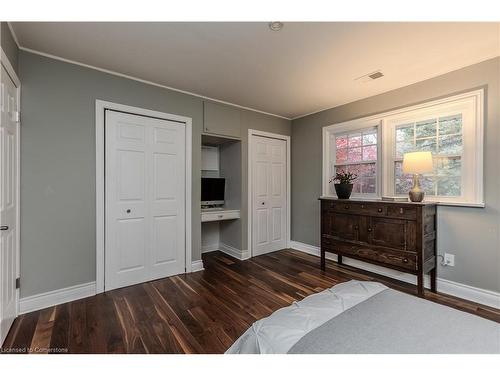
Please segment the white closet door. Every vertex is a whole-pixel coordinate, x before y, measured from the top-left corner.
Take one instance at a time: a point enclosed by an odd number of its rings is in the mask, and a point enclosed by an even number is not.
[[[15,283],[17,272],[17,229],[16,225],[17,219],[17,140],[18,134],[15,119],[15,113],[17,109],[17,89],[2,65],[0,89],[1,90],[0,157],[0,264],[0,345],[2,344],[16,316],[16,287]]]
[[[106,110],[106,200],[105,289],[109,290],[185,272],[185,125],[174,122]]]
[[[253,186],[252,239],[253,255],[255,256],[282,249],[286,247],[286,220],[287,216],[286,167],[286,141],[253,135],[252,172]]]

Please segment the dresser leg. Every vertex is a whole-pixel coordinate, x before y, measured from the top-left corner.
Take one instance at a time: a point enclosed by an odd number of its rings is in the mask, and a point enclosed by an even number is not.
[[[417,276],[417,282],[418,296],[423,297],[424,295],[424,277],[423,272],[420,271]]]
[[[321,250],[321,254],[320,258],[321,270],[325,271],[325,262],[326,264],[325,257],[325,252],[322,248]]]
[[[430,271],[431,292],[437,293],[437,288],[436,284],[437,272],[436,267]]]
[[[338,260],[337,261],[337,262],[340,266],[342,263],[342,255],[337,255]]]

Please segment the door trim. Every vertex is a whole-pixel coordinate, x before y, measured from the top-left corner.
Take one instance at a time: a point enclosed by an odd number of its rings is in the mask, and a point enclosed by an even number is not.
[[[185,194],[186,198],[185,207],[185,242],[186,246],[185,257],[185,267],[186,273],[192,272],[192,119],[187,117],[120,104],[101,100],[96,100],[96,111],[95,115],[96,133],[96,294],[104,292],[105,280],[105,170],[104,166],[105,158],[105,109],[118,111],[182,123],[186,125],[185,150],[186,154],[185,159],[186,175],[185,180]]]
[[[291,158],[290,160],[291,152],[291,147],[290,136],[267,132],[252,129],[248,129],[248,179],[247,183],[248,189],[248,200],[247,209],[248,213],[247,218],[248,221],[247,226],[248,227],[247,240],[248,250],[250,254],[250,257],[254,257],[252,244],[253,230],[252,226],[253,216],[253,191],[252,158],[252,154],[254,146],[253,143],[253,136],[258,136],[282,140],[286,141],[286,192],[287,196],[286,203],[287,201],[286,247],[290,248],[291,228]]]
[[[20,207],[20,176],[21,172],[20,167],[21,167],[20,160],[20,152],[21,122],[20,117],[16,124],[17,139],[16,142],[16,166],[17,170],[16,183],[16,228],[17,232],[16,237],[16,278],[21,278],[20,269],[20,241],[21,225],[20,214],[21,216]],[[16,87],[17,112],[21,113],[21,82],[9,59],[3,49],[0,46],[0,64],[3,65]],[[20,313],[20,309],[19,305],[20,297],[20,287],[16,291],[16,318]]]

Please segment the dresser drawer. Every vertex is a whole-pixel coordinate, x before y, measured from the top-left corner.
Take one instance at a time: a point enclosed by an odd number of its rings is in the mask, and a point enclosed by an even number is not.
[[[333,211],[337,213],[342,213],[363,215],[372,216],[387,216],[387,206],[381,203],[380,204],[368,203],[366,204],[358,202],[354,203],[347,201],[342,203],[336,202],[331,204],[327,206],[328,209]]]
[[[417,214],[417,208],[415,207],[391,205],[387,208],[388,217],[389,216],[397,218],[402,218],[410,220],[416,220]]]
[[[369,262],[374,262],[383,265],[388,265],[413,271],[417,271],[417,259],[416,254],[395,251],[347,243],[341,241],[330,239],[328,244],[325,248],[326,251],[331,251],[338,254],[352,257],[361,260],[365,260]]]

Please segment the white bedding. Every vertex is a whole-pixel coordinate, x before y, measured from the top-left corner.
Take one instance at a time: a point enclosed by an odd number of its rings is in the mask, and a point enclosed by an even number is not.
[[[311,295],[287,307],[278,310],[269,316],[256,322],[227,350],[225,354],[283,354],[288,352],[303,336],[344,311],[362,302],[380,292],[388,288],[378,282],[370,282],[353,280],[344,283],[338,284],[331,288],[319,293]]]

